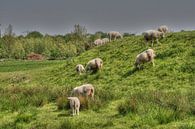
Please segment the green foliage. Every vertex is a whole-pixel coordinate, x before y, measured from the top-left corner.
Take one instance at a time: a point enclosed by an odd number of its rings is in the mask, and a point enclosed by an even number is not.
[[[125,102],[118,104],[120,105],[116,108],[118,108],[118,112],[123,115],[130,113],[130,112],[135,113],[136,112],[138,107],[137,106],[137,102],[135,101],[138,101],[134,98],[130,98],[130,99],[125,101]]]
[[[66,89],[58,88],[52,87],[54,88],[44,87],[31,87],[27,88],[23,87],[19,87],[14,85],[9,87],[8,87],[0,92],[2,92],[1,96],[3,97],[0,101],[1,103],[0,110],[8,110],[17,111],[23,109],[24,109],[28,106],[41,107],[49,102],[55,102],[57,98],[62,95],[66,95]],[[10,98],[5,99],[7,95]]]
[[[25,59],[28,54],[32,53],[41,54],[47,57],[47,59],[53,59],[51,60],[58,59],[64,59],[76,56],[92,48],[93,47],[91,43],[90,37],[87,37],[87,30],[85,27],[78,24],[74,26],[74,30],[70,33],[65,35],[66,36],[59,35],[53,36],[47,35],[43,36],[40,32],[34,31],[28,33],[25,37],[23,36],[14,37],[13,35],[5,35],[0,41],[0,58],[6,58],[21,59]]]
[[[123,37],[135,36],[135,34],[131,33],[125,33],[124,32]]]
[[[85,51],[87,42],[73,40],[71,33],[68,37],[59,36],[53,37],[48,35],[41,38],[37,38],[36,41],[43,43],[43,54],[50,58],[50,52],[56,50],[57,56],[67,58],[67,50],[66,44],[73,51],[69,56],[77,56],[59,61],[40,61],[36,62],[32,61],[17,61],[13,60],[0,62],[0,128],[27,128],[45,129],[71,128],[98,129],[102,128],[111,129],[148,129],[152,128],[157,129],[173,129],[194,128],[195,124],[195,92],[194,87],[195,83],[194,64],[194,53],[195,31],[186,32],[172,33],[168,34],[166,38],[159,40],[160,44],[154,44],[153,49],[156,51],[155,68],[149,63],[145,63],[142,70],[136,70],[133,65],[135,60],[136,55],[148,48],[143,40],[143,36],[129,36],[119,40],[114,41],[105,45],[93,48],[89,51]],[[70,91],[75,87],[86,83],[90,83],[94,85],[95,89],[95,93],[94,100],[84,101],[79,116],[72,117],[66,103],[65,98],[70,95]],[[80,64],[85,65],[88,61],[97,57],[103,59],[103,66],[102,70],[92,74],[88,73],[78,75],[75,70],[75,65]],[[25,51],[31,52],[34,48],[36,39],[20,37],[20,41]],[[13,39],[14,43],[19,41]],[[91,39],[87,35],[87,40]]]
[[[11,50],[11,54],[13,58],[18,59],[24,59],[26,55],[25,56],[25,51],[22,44],[19,42],[17,41],[12,45]]]
[[[6,46],[1,38],[0,39],[0,60],[2,58],[6,58],[7,56]]]
[[[42,38],[43,36],[40,32],[36,31],[31,31],[33,32],[29,32],[26,36],[26,38]]]
[[[71,108],[69,106],[69,102],[67,98],[68,97],[59,97],[56,102],[58,110],[67,109]]]
[[[60,126],[59,129],[84,129],[87,127],[84,127],[82,123],[79,123],[73,122],[67,119],[65,119]]]

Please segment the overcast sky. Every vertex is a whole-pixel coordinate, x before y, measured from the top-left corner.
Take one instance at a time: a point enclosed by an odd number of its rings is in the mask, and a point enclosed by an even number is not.
[[[78,24],[86,26],[88,32],[93,33],[97,31],[107,31],[114,30],[122,32],[126,32],[139,33],[146,30],[150,29],[154,29],[160,25],[166,25],[170,27],[173,31],[177,31],[182,29],[189,30],[195,30],[195,0],[0,0],[0,21],[2,32],[8,24],[12,24],[16,34],[23,34],[23,32],[36,30],[43,33],[54,34],[64,34],[72,30],[74,24]]]

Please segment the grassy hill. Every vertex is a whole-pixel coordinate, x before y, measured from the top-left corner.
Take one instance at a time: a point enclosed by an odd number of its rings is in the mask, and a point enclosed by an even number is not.
[[[143,69],[139,70],[135,70],[133,66],[136,55],[149,48],[145,45],[142,36],[133,36],[112,42],[103,46],[100,46],[83,53],[79,56],[68,60],[58,61],[41,61],[37,62],[27,61],[10,61],[0,62],[0,128],[5,129],[15,128],[16,129],[30,128],[35,129],[90,129],[94,128],[117,129],[151,129],[195,129],[195,39],[195,30],[188,32],[181,32],[169,34],[165,39],[160,40],[160,45],[155,44],[153,49],[156,51],[155,68],[149,63],[145,64]],[[95,101],[86,103],[85,107],[81,111],[79,116],[74,117],[70,116],[65,104],[66,98],[69,95],[72,88],[85,83],[92,83],[95,87]],[[78,63],[85,64],[90,60],[97,57],[103,58],[104,64],[102,71],[94,74],[84,74],[80,76],[75,72],[75,67]]]

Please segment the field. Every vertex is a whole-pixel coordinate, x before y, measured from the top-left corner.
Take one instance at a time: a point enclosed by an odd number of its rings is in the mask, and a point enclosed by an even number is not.
[[[111,129],[195,129],[195,39],[195,31],[169,33],[166,38],[160,40],[160,44],[155,44],[154,49],[156,52],[155,67],[148,63],[140,70],[135,70],[133,65],[137,54],[149,48],[144,44],[143,37],[139,36],[132,36],[106,44],[107,45],[96,47],[87,51],[76,57],[65,60],[43,61],[31,61],[13,60],[0,62],[0,129],[90,129],[101,129],[99,128]],[[90,83],[94,85],[95,89],[95,101],[86,102],[81,111],[79,116],[72,117],[69,110],[66,107],[66,97],[69,95],[72,88],[85,83]],[[75,66],[80,63],[85,64],[90,60],[97,57],[103,58],[104,64],[102,71],[92,74],[84,74],[80,76],[75,72]]]

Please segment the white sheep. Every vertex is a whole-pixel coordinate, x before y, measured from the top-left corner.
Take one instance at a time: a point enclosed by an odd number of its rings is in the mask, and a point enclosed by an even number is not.
[[[94,88],[92,84],[85,84],[83,85],[82,85],[78,87],[76,87],[72,90],[71,95],[72,96],[77,96],[88,97],[86,98],[91,97],[93,100],[94,96],[94,92],[95,92]]]
[[[83,74],[85,71],[85,69],[83,65],[82,64],[78,64],[76,67],[77,74],[78,72],[80,76],[82,72]]]
[[[159,43],[158,39],[161,38],[165,37],[164,36],[164,33],[162,32],[160,32],[156,30],[149,30],[143,33],[144,37],[144,38],[148,44],[148,41],[151,41],[153,47],[153,43],[155,40],[158,44]]]
[[[102,59],[98,58],[97,58],[90,60],[87,64],[85,68],[87,72],[88,71],[91,71],[96,72],[101,69],[102,69],[103,65],[103,63]]]
[[[116,31],[111,31],[109,32],[108,33],[109,38],[110,42],[112,39],[116,40],[117,38],[121,38],[122,40],[123,36],[121,33],[120,33]]]
[[[94,42],[95,45],[98,46],[103,44],[103,41],[100,39],[96,39]]]
[[[158,30],[159,32],[163,32],[165,34],[169,32],[169,30],[167,26],[165,25],[163,25],[159,27]]]
[[[109,38],[103,38],[102,40],[103,44],[105,44],[109,42]]]
[[[149,49],[137,55],[135,62],[135,67],[140,69],[140,65],[146,62],[152,62],[153,66],[155,65],[154,62],[154,57],[156,56],[154,50],[153,49]]]
[[[68,97],[69,102],[70,106],[70,107],[72,110],[72,115],[74,116],[75,115],[79,115],[80,103],[79,99],[76,97]]]

